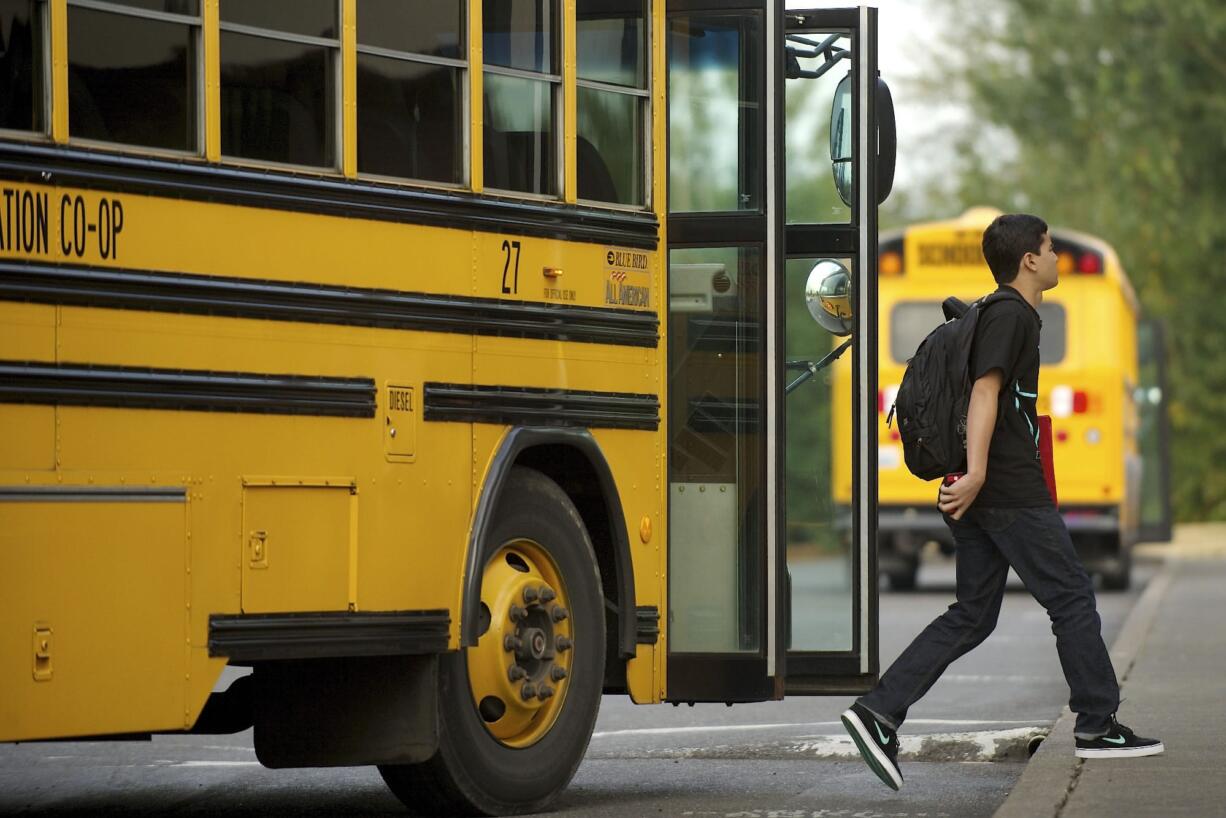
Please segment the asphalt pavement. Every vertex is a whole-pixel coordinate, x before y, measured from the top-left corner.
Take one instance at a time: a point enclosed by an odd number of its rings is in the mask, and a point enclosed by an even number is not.
[[[837,721],[846,698],[802,698],[729,708],[719,705],[637,707],[621,696],[606,697],[589,752],[573,783],[555,805],[556,814],[617,818],[649,815],[724,818],[905,818],[973,818],[1021,803],[1024,810],[1039,802],[1021,792],[1038,760],[1072,758],[1070,736],[1064,753],[1057,752],[1060,712],[1067,697],[1046,615],[1013,579],[997,631],[983,646],[959,660],[913,710],[904,731],[904,790],[897,794],[881,786],[858,758]],[[372,768],[324,770],[265,770],[254,760],[249,733],[230,736],[162,736],[141,744],[102,742],[0,745],[0,813],[153,815],[224,812],[228,815],[404,814]],[[1213,573],[1193,568],[1185,579],[1172,579],[1171,563],[1143,562],[1137,566],[1137,587],[1129,593],[1100,593],[1099,604],[1108,645],[1130,639],[1135,646],[1125,682],[1125,722],[1133,715],[1149,663],[1163,664],[1156,648],[1128,633],[1142,607],[1164,611],[1173,588],[1192,596],[1201,615],[1216,618]],[[925,565],[918,594],[882,594],[882,662],[887,664],[927,621],[952,601],[952,564],[938,560]],[[1054,780],[1064,798],[1054,815],[1127,814],[1094,811],[1101,800],[1099,773],[1089,765],[1075,778],[1064,776],[1063,765]],[[1192,769],[1172,748],[1193,746],[1155,729],[1169,744],[1167,769]],[[1165,651],[1196,651],[1195,633],[1182,640],[1164,634]],[[1057,732],[1027,765],[1027,747],[1055,723]],[[1159,615],[1145,634],[1167,632]],[[1130,719],[1144,733],[1150,719]],[[1160,597],[1150,590],[1160,581],[1167,585]],[[1163,714],[1166,729],[1180,720]],[[1152,683],[1161,689],[1162,672],[1155,672]]]

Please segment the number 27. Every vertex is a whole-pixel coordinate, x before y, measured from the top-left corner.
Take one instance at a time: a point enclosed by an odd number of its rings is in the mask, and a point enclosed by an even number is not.
[[[501,291],[505,294],[516,294],[518,289],[518,272],[521,242],[505,240],[502,243],[502,250],[506,254],[502,279]],[[511,263],[512,251],[514,251],[514,264],[513,273]],[[513,276],[508,287],[508,279],[509,275]]]

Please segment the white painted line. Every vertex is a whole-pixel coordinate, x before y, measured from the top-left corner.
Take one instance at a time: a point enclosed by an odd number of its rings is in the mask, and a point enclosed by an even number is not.
[[[1037,728],[1024,727],[1007,730],[907,735],[899,735],[899,754],[903,757],[924,755],[932,745],[958,745],[958,756],[965,760],[992,760],[998,756],[998,742],[1026,740],[1036,733]],[[858,757],[859,752],[849,735],[833,735],[829,736],[816,736],[804,741],[794,743],[793,747],[798,751],[824,757],[837,756]]]
[[[819,721],[821,722],[712,725],[703,725],[657,728],[637,728],[617,730],[597,731],[592,734],[593,739],[610,737],[644,735],[664,735],[690,733],[708,733],[809,728],[841,725],[840,721]],[[1013,720],[979,720],[927,719],[918,718],[907,720],[906,725],[954,726],[1007,725],[1026,725],[1033,728],[1046,728],[1048,721],[1041,719]]]
[[[261,766],[259,762],[249,761],[207,761],[191,760],[170,765],[176,767],[232,767]]]

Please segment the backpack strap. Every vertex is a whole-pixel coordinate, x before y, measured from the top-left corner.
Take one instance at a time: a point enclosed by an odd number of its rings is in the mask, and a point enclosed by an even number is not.
[[[1008,300],[1022,299],[1020,294],[997,290],[982,297],[973,303],[979,310],[981,316],[988,306]],[[1002,415],[999,405],[1005,396],[1013,393],[1013,384],[1016,380],[1016,368],[1009,375],[1006,384],[1002,384],[1002,389],[998,397],[998,407],[997,424],[1001,422]]]

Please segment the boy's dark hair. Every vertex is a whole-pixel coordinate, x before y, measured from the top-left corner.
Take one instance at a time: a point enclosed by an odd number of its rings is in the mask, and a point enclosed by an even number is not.
[[[1017,276],[1021,260],[1026,253],[1038,253],[1041,247],[1043,234],[1049,230],[1047,223],[1039,217],[1027,214],[1003,214],[995,219],[984,232],[982,242],[983,254],[997,284],[1011,283]]]

